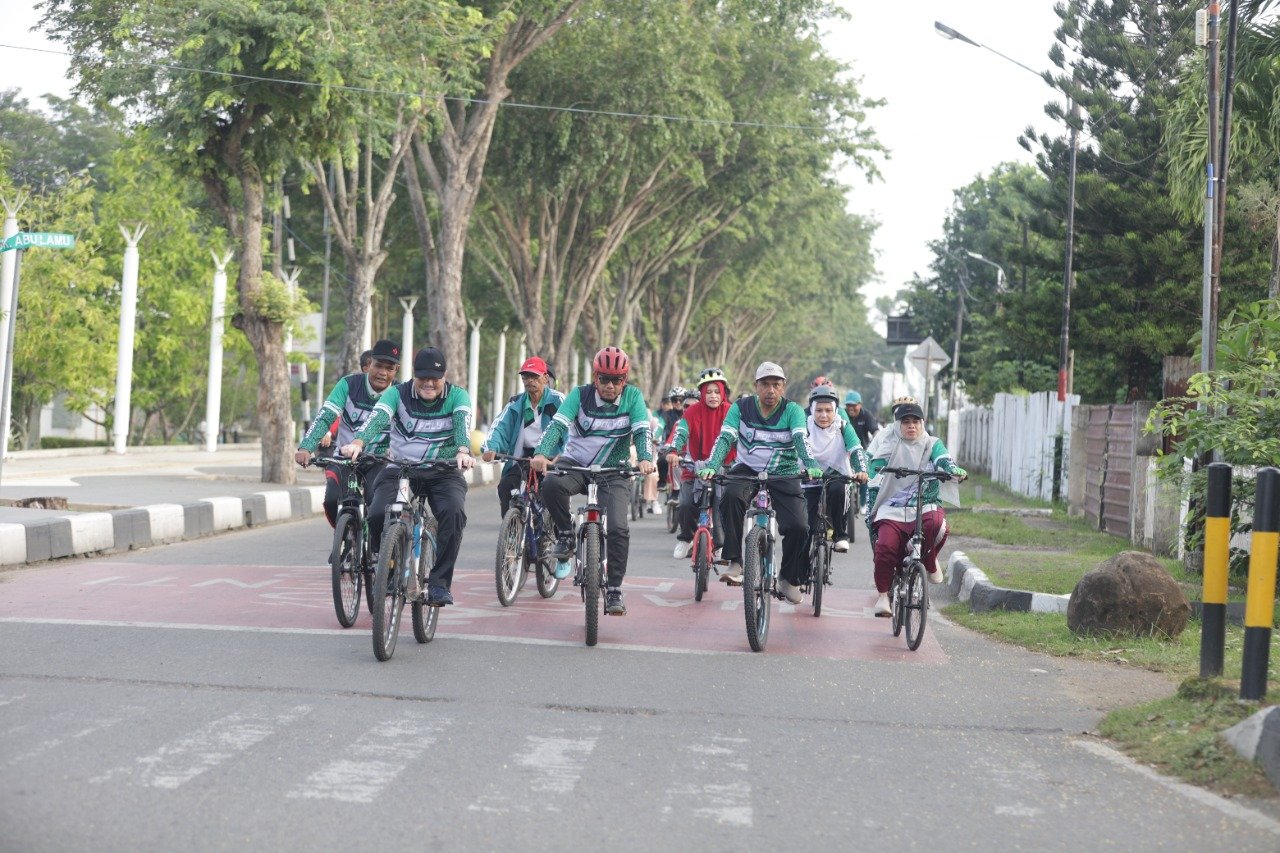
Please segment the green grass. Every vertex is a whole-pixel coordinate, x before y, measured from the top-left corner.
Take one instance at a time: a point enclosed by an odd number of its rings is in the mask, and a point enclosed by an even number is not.
[[[962,504],[966,507],[983,506],[997,508],[1048,508],[1053,506],[1050,502],[1029,498],[1011,491],[1002,485],[982,475],[972,475],[960,486]]]
[[[1166,773],[1224,794],[1273,798],[1277,793],[1259,766],[1242,759],[1219,734],[1256,711],[1260,704],[1237,702],[1238,685],[1224,680],[1191,678],[1183,682],[1174,696],[1114,711],[1100,723],[1099,733],[1116,743],[1127,754]],[[1263,704],[1280,704],[1280,691],[1271,691]]]

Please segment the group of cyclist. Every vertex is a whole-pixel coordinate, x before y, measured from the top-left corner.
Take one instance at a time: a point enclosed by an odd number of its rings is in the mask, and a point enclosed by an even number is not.
[[[874,550],[877,616],[889,616],[888,585],[914,527],[915,512],[923,512],[929,580],[942,581],[936,558],[948,535],[941,500],[955,498],[930,480],[921,492],[916,481],[884,469],[943,470],[960,480],[965,477],[941,441],[925,432],[922,408],[910,397],[894,401],[894,424],[883,431],[854,390],[842,399],[832,384],[820,376],[807,393],[808,409],[786,398],[787,376],[781,365],[765,360],[754,371],[754,391],[733,401],[725,374],[718,368],[704,369],[694,389],[673,388],[652,416],[639,388],[628,382],[632,361],[619,347],[606,346],[593,356],[591,381],[562,393],[552,387],[554,376],[540,356],[526,358],[519,371],[524,391],[511,397],[495,419],[481,448],[481,460],[505,462],[497,490],[502,514],[530,469],[541,481],[542,500],[550,519],[556,577],[567,577],[574,547],[569,498],[586,491],[587,476],[573,468],[595,466],[618,470],[596,480],[608,515],[605,613],[626,614],[622,585],[629,559],[631,482],[622,469],[632,462],[642,477],[679,470],[677,543],[674,557],[688,557],[700,488],[715,488],[722,582],[742,583],[742,527],[754,476],[764,474],[783,543],[778,590],[794,604],[808,578],[807,545],[825,492],[835,551],[849,551],[844,482],[858,483]],[[391,383],[402,356],[397,343],[380,339],[369,352],[369,367],[339,379],[299,446],[295,460],[304,466],[328,438],[347,459],[370,453],[383,459],[366,475],[370,542],[378,548],[386,507],[395,499],[402,466],[428,460],[452,460],[455,465],[414,472],[409,481],[416,494],[425,494],[438,525],[437,557],[422,601],[429,606],[452,605],[451,582],[466,520],[464,471],[475,465],[470,449],[472,406],[467,390],[448,382],[444,353],[430,346],[413,355],[413,379]],[[339,478],[327,471],[324,508],[331,525],[342,494]],[[802,495],[802,479],[826,482]],[[707,482],[727,467],[718,485]]]

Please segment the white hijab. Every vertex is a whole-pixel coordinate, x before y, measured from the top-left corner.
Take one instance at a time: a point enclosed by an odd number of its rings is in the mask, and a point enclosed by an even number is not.
[[[811,414],[808,418],[808,437],[814,457],[821,465],[848,476],[853,474],[848,452],[845,447],[843,429],[843,422],[836,414],[833,421],[828,427],[824,428],[817,424],[815,417]]]
[[[902,435],[902,421],[895,421],[893,425],[878,432],[872,442],[873,448],[869,455],[873,459],[887,461],[887,467],[898,467],[919,470],[935,470],[930,457],[938,439],[922,429],[920,436],[910,441]],[[914,486],[917,481],[915,477],[902,477],[882,471],[879,476],[881,482],[872,516],[893,496]],[[939,500],[959,507],[959,496],[958,485],[953,481],[940,483]]]

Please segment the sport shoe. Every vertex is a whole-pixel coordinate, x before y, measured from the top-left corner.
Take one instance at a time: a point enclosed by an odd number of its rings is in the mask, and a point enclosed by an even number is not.
[[[876,617],[890,617],[892,614],[887,593],[880,593],[874,607],[874,613]]]
[[[688,557],[692,549],[692,542],[677,541],[673,553],[673,558],[678,559],[683,559]]]
[[[720,580],[730,586],[742,586],[743,578],[742,566],[737,562],[731,562],[728,570],[720,574]]]
[[[850,546],[849,539],[840,539],[835,542],[833,547],[834,551],[841,553],[848,553]]]
[[[449,589],[441,585],[432,584],[429,587],[426,604],[432,607],[440,607],[454,604],[454,600]]]
[[[562,580],[568,577],[572,572],[572,566],[570,562],[564,561],[555,561],[553,572],[556,579]]]
[[[935,584],[941,584],[944,580],[944,574],[941,567],[936,567],[934,571],[926,573],[929,582]]]
[[[551,552],[552,558],[559,562],[567,562],[571,560],[573,553],[573,539],[569,536],[563,536],[557,538]]]
[[[609,588],[606,592],[606,599],[605,612],[609,615],[625,615],[627,611],[624,601],[621,588]]]
[[[791,583],[785,579],[779,577],[778,582],[778,590],[783,593],[787,601],[793,604],[800,604],[803,599],[800,586]]]

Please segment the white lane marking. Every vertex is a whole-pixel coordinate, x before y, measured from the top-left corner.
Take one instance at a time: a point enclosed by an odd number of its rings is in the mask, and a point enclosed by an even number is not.
[[[995,808],[994,814],[1018,817],[1035,817],[1042,814],[1042,809],[1035,807],[1019,805],[1013,806],[999,806]]]
[[[6,762],[6,766],[11,766],[38,756],[56,748],[66,741],[79,739],[92,735],[143,715],[148,710],[140,706],[126,706],[120,710],[120,714],[93,722],[64,737],[50,738],[39,742],[27,750],[12,757]]]
[[[562,731],[525,737],[523,751],[513,759],[517,769],[507,771],[516,777],[509,780],[504,778],[492,784],[489,790],[468,806],[468,810],[502,814],[513,811],[532,812],[535,808],[539,811],[562,811],[556,797],[572,793],[597,742],[600,726],[591,726],[571,737],[564,736]],[[526,798],[525,792],[551,795],[544,798]]]
[[[685,599],[670,601],[653,594],[644,594],[643,597],[655,606],[661,607],[676,608],[685,606],[694,603],[691,599]]]
[[[754,823],[751,784],[743,778],[748,775],[748,766],[745,760],[731,760],[750,740],[743,738],[715,735],[706,743],[687,744],[684,748],[686,752],[699,757],[698,764],[684,771],[695,778],[672,786],[666,792],[666,803],[662,809],[663,821],[677,820],[683,822],[688,814],[724,826],[751,828]]]
[[[1280,822],[1201,788],[1169,778],[1107,746],[1093,741],[1075,740],[1073,744],[1090,753],[1127,769],[1201,804],[1214,809],[1230,817],[1247,823],[1255,828],[1280,837]]]
[[[102,578],[89,581],[81,582],[81,586],[88,586],[109,583],[119,580],[123,580],[127,579],[127,576],[109,576],[111,577]]]
[[[15,695],[0,695],[0,707],[2,707],[27,698],[27,694],[19,694]]]
[[[132,765],[116,768],[89,781],[96,783],[108,782],[118,776],[132,776],[142,785],[170,790],[175,789],[265,740],[280,728],[291,724],[312,711],[311,705],[299,705],[279,713],[235,713],[214,721],[193,734],[171,741],[149,755],[138,757]]]
[[[331,762],[310,775],[306,781],[286,795],[290,798],[325,799],[356,803],[371,803],[410,763],[418,758],[432,745],[452,720],[432,720],[421,712],[407,712],[392,720],[376,722],[352,744],[344,749],[345,757]]]
[[[192,584],[192,588],[200,588],[220,584],[225,584],[234,586],[243,589],[258,589],[282,582],[280,578],[273,578],[263,581],[250,583],[231,578],[215,578]]]

